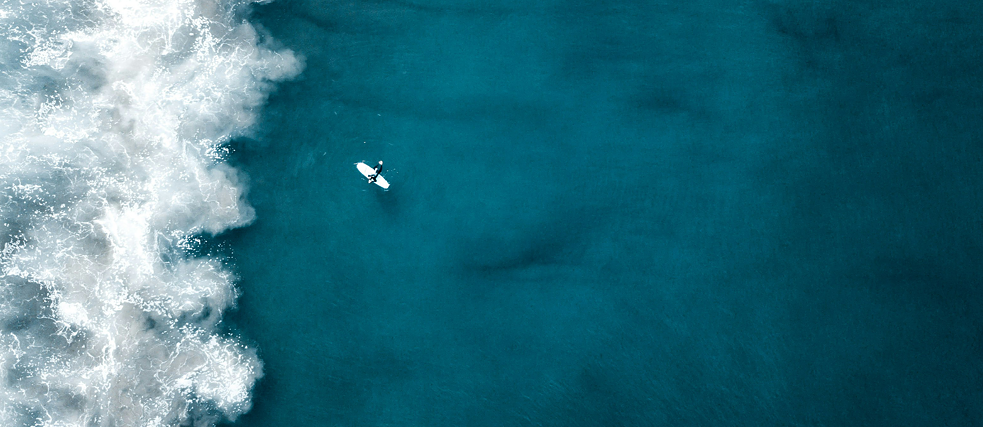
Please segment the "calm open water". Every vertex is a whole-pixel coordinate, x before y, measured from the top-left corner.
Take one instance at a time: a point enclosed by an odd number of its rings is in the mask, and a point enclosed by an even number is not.
[[[281,45],[305,57],[305,71],[271,96],[255,137],[234,140],[233,164],[247,174],[256,223],[218,238],[233,254],[242,297],[227,322],[258,351],[266,373],[255,389],[253,409],[234,425],[446,426],[971,426],[983,424],[983,78],[983,6],[961,1],[862,2],[704,1],[340,1],[281,1],[259,7],[252,20]],[[364,183],[352,164],[385,160],[389,192]]]

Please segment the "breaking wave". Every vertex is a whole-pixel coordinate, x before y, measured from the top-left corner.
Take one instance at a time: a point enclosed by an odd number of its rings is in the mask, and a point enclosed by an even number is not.
[[[0,426],[119,426],[212,425],[224,418],[233,419],[250,409],[250,391],[263,369],[255,352],[219,330],[218,321],[237,296],[231,274],[217,258],[195,255],[195,238],[248,224],[255,215],[244,199],[244,188],[236,171],[224,163],[226,141],[251,127],[274,82],[297,75],[302,63],[290,51],[274,49],[245,19],[250,1],[207,0],[0,0],[0,195]]]

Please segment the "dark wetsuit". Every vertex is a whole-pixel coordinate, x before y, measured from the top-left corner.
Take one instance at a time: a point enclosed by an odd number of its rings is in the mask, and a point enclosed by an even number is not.
[[[375,182],[377,178],[381,172],[383,165],[379,164],[375,166],[374,171],[375,173],[369,176],[369,182]]]

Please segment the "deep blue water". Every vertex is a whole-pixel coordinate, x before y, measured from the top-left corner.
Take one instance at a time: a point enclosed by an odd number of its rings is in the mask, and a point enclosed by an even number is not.
[[[242,296],[228,323],[260,352],[266,373],[255,389],[254,408],[235,425],[442,426],[823,426],[970,426],[983,424],[983,78],[983,8],[970,2],[588,1],[284,1],[258,7],[253,19],[281,44],[305,56],[306,71],[271,97],[256,136],[234,141],[234,164],[247,174],[257,222],[220,238],[233,251]],[[352,163],[382,160],[392,187],[387,193],[362,181]]]

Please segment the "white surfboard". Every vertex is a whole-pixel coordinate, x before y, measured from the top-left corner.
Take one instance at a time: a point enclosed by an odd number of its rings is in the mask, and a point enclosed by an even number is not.
[[[375,173],[374,168],[362,162],[356,163],[357,169],[367,178],[371,175]],[[389,189],[389,184],[384,177],[380,175],[376,178],[375,183],[376,184],[384,189]]]

